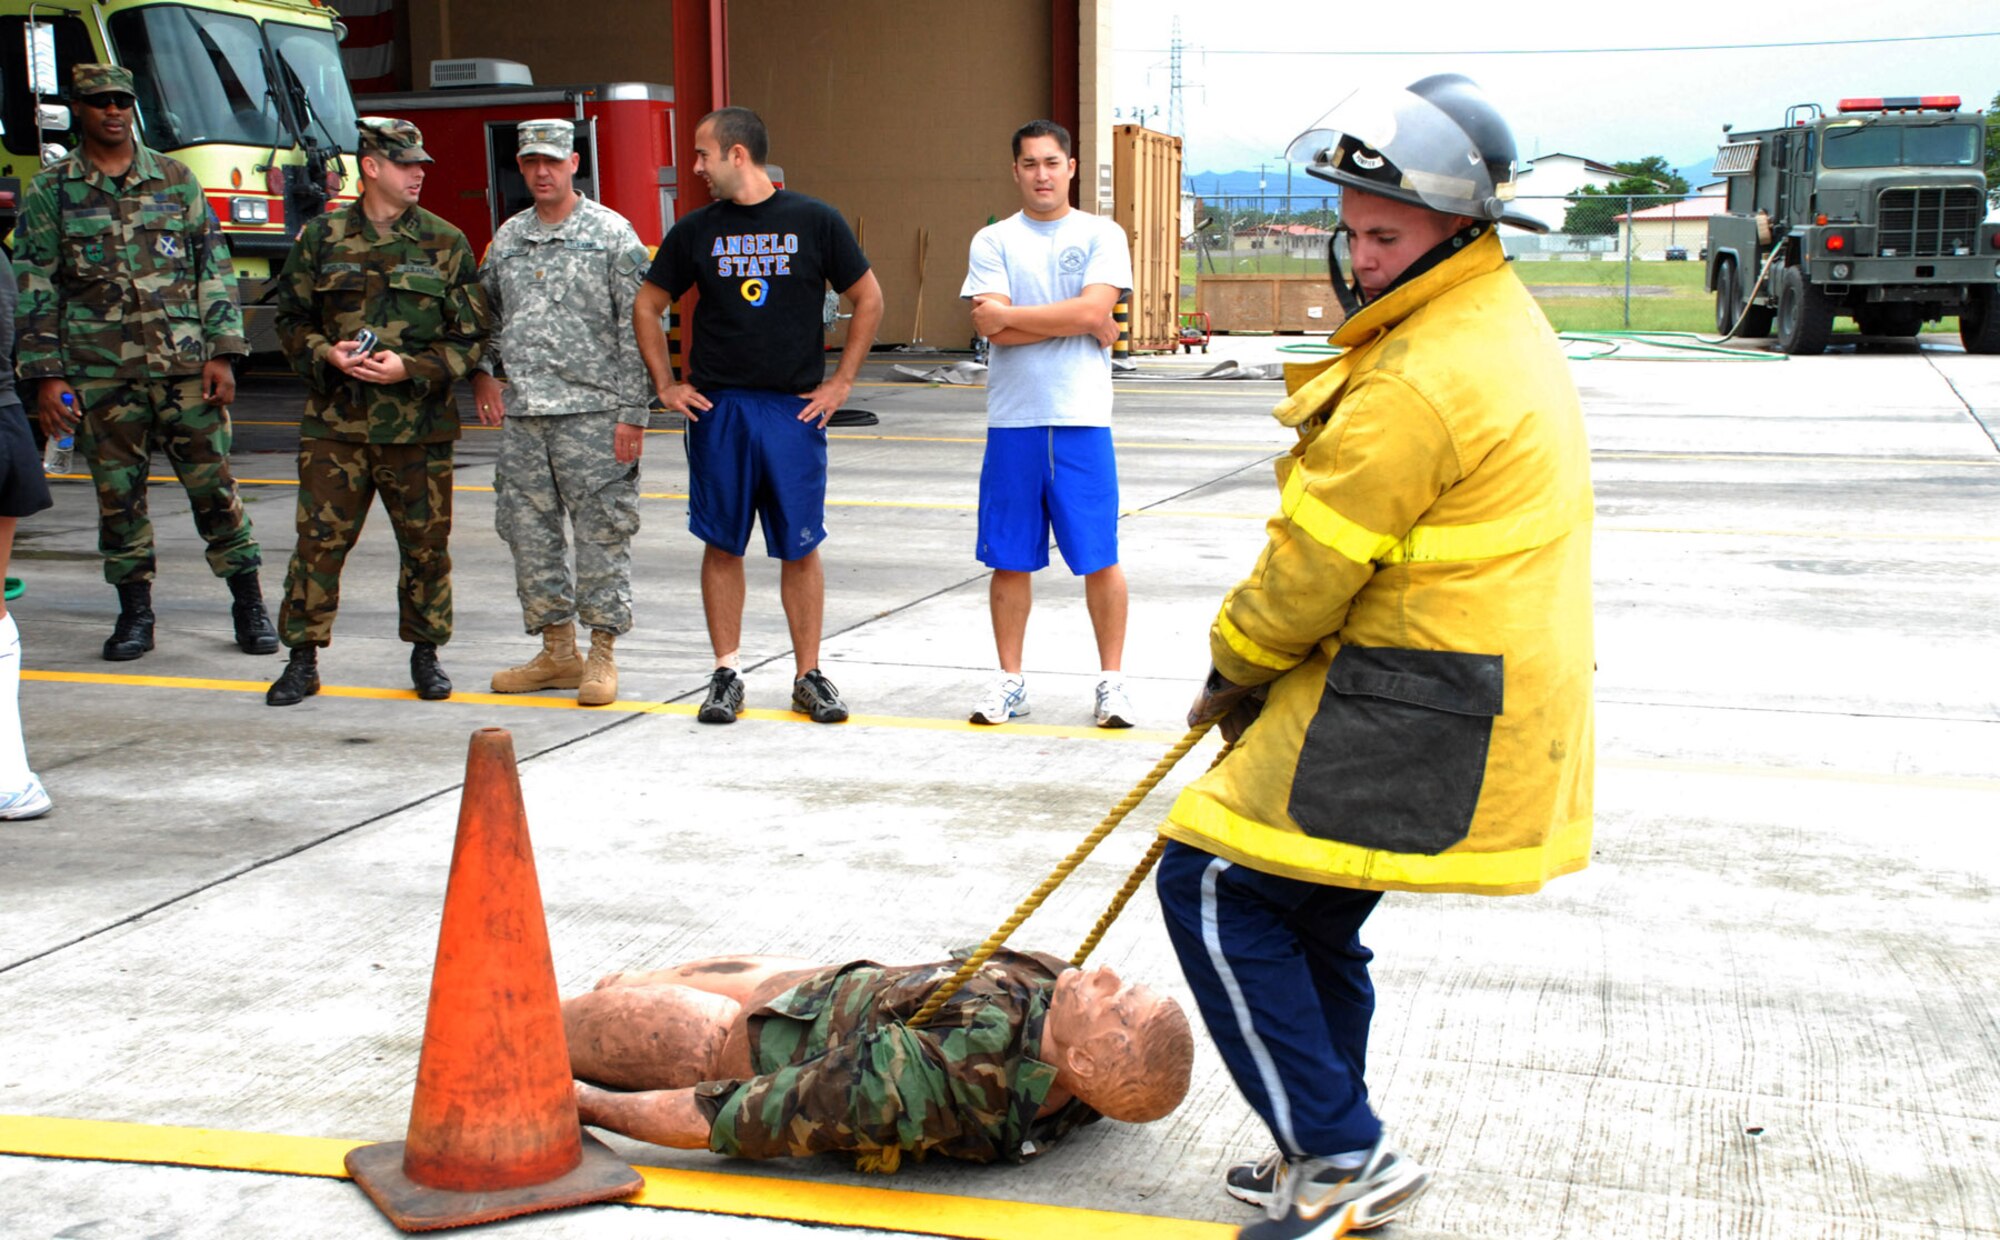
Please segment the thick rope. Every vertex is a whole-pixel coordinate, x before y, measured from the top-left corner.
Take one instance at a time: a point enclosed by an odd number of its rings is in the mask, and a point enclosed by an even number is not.
[[[1127,816],[1203,737],[1214,724],[1203,723],[1190,728],[1139,783],[1119,801],[1092,832],[1036,887],[1008,918],[972,953],[951,978],[941,985],[907,1023],[908,1027],[920,1028],[927,1024],[950,998],[1004,945],[1010,935],[1020,926],[1119,823]]]
[[[1115,895],[1109,906],[1079,947],[1070,961],[1072,967],[1081,968],[1160,858],[1168,841],[1166,836],[1159,836],[1155,841]],[[1208,769],[1213,770],[1231,750],[1233,742],[1225,741]]]
[[[1167,837],[1159,836],[1131,873],[1106,910],[1070,960],[1071,967],[1080,968],[1099,943],[1110,926],[1122,912],[1126,904],[1137,891],[1161,856],[1167,843]]]

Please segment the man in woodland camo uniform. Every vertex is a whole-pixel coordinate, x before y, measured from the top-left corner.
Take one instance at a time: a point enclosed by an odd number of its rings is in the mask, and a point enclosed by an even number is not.
[[[137,659],[155,646],[151,586],[157,568],[146,494],[151,451],[162,449],[187,493],[212,571],[230,585],[236,642],[246,653],[269,654],[278,647],[258,584],[261,555],[227,463],[233,435],[228,408],[236,389],[231,359],[247,354],[229,252],[199,184],[185,165],[145,147],[134,135],[135,90],[130,72],[112,64],[75,65],[70,98],[82,139],[78,150],[37,174],[26,193],[14,239],[19,288],[18,374],[35,385],[36,410],[46,435],[71,434],[96,488],[105,579],[119,591],[120,613],[102,656],[115,662]]]
[[[288,570],[278,627],[291,661],[267,692],[267,704],[292,705],[319,691],[316,651],[330,642],[344,561],[359,535],[371,501],[379,493],[400,547],[399,637],[412,646],[410,672],[419,697],[432,701],[450,697],[451,683],[438,663],[436,649],[452,636],[449,537],[451,524],[454,444],[461,431],[451,383],[469,375],[487,336],[490,314],[471,251],[460,230],[416,205],[429,157],[417,127],[404,120],[368,117],[358,123],[362,194],[349,208],[308,221],[280,276],[275,319],[286,354],[309,390],[300,428],[297,546]],[[365,328],[379,339],[372,351],[356,339]]]
[[[637,483],[651,391],[631,325],[634,302],[649,259],[632,226],[621,215],[577,193],[573,124],[565,119],[529,120],[518,125],[517,163],[535,204],[502,224],[486,254],[480,278],[499,322],[472,382],[481,423],[503,427],[495,478],[497,531],[512,551],[526,631],[541,636],[543,647],[530,662],[494,673],[491,689],[499,694],[573,688],[583,705],[605,705],[618,699],[614,641],[631,627],[630,543],[639,526]],[[579,619],[592,633],[588,661],[580,657],[575,639]],[[569,566],[565,516],[575,532],[575,572]]]

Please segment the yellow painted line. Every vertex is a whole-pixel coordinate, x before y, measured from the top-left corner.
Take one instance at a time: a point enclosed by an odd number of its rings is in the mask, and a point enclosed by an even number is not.
[[[1013,722],[998,726],[976,725],[961,719],[855,714],[843,725],[816,725],[804,715],[786,710],[754,708],[745,711],[742,720],[800,725],[858,727],[965,733],[997,738],[1016,736],[1171,744],[1181,738],[1182,732],[1150,729],[1103,729],[1092,726],[1049,725]],[[1656,759],[1599,758],[1600,768],[1693,774],[1854,783],[2000,794],[2000,778],[1912,775],[1827,768],[1778,767]],[[581,706],[573,697],[457,692],[444,704],[525,709],[574,710],[598,714],[635,714],[694,717],[699,705],[688,702],[665,703],[620,701],[601,706]],[[269,685],[256,681],[23,669],[21,679],[34,682],[250,693],[262,694]],[[417,700],[414,689],[323,685],[320,696],[367,700]]]
[[[204,1168],[343,1178],[347,1176],[342,1160],[349,1151],[369,1142],[328,1138],[314,1138],[213,1129],[19,1115],[0,1115],[0,1153],[22,1156],[177,1165]]]
[[[1180,442],[1138,441],[1114,437],[1114,448],[1123,449],[1203,452],[1216,451],[1247,451],[1265,454],[1275,454],[1287,450],[1291,445],[1285,442],[1210,441]],[[986,437],[910,436],[829,432],[829,439],[866,441],[936,443],[980,446],[986,443]],[[667,433],[683,433],[676,430]]]
[[[935,391],[956,391],[985,394],[985,385],[950,384],[923,380],[901,381],[858,381],[852,386],[859,387]],[[1121,383],[1114,386],[1114,395],[1192,395],[1203,390],[1225,385],[1220,383],[1204,384],[1189,382],[1172,388],[1158,389],[1134,387]],[[1266,380],[1227,380],[1228,387],[1246,384],[1282,384],[1282,379]]]
[[[646,1186],[624,1203],[713,1213],[984,1240],[1223,1240],[1236,1236],[1237,1226],[1081,1208],[784,1179],[638,1167]]]
[[[1092,726],[1048,725],[1012,722],[999,726],[975,725],[966,720],[863,714],[854,714],[841,726],[955,732],[995,737],[1015,736],[1165,743],[1177,741],[1182,733],[1144,729],[1105,729]],[[22,679],[32,682],[264,694],[268,681],[137,675],[121,673],[23,669]],[[597,706],[581,706],[574,698],[531,694],[500,694],[457,691],[443,704],[528,709],[576,710],[596,714],[634,714],[694,717],[700,707],[692,702],[657,703],[632,700]],[[363,700],[418,700],[414,690],[323,684],[319,696]],[[740,717],[751,721],[810,724],[807,716],[787,710],[751,708]]]
[[[1228,451],[1245,450],[1271,453],[1286,450],[1290,443],[1220,441],[1168,442],[1135,441],[1114,438],[1115,447],[1138,449],[1193,451],[1223,450]],[[929,436],[874,434],[829,431],[828,438],[832,440],[929,443],[968,445],[984,445],[985,436]],[[238,420],[236,426],[293,427],[293,422]],[[648,428],[644,434],[681,436],[686,433],[684,427]],[[499,428],[466,423],[464,430],[493,431]],[[87,475],[59,475],[63,477],[87,477]]]
[[[977,504],[964,502],[902,501],[848,500],[827,499],[824,505],[829,508],[868,508],[955,511],[977,511]]]
[[[1939,533],[1931,534],[1781,529],[1753,529],[1637,526],[1599,523],[1594,527],[1600,532],[1657,535],[1778,538],[1899,543],[2000,543],[2000,535]],[[896,509],[923,511],[977,511],[977,503],[911,500],[889,501],[828,498],[825,502],[827,508]],[[1120,517],[1251,521],[1264,522],[1274,514],[1268,511],[1236,512],[1178,509],[1121,509]],[[243,486],[297,487],[296,480],[248,478],[235,479]],[[686,501],[689,494],[678,492],[640,492],[638,498],[645,500]],[[461,484],[452,487],[458,493],[493,493],[493,486]],[[151,476],[148,483],[165,484],[178,481],[173,477]],[[89,480],[87,475],[50,475],[51,479]]]
[[[828,508],[896,509],[940,511],[977,511],[977,503],[971,502],[853,500],[828,498],[825,503]],[[1120,512],[1125,516],[1208,517],[1263,520],[1267,514],[1236,514],[1179,510],[1166,511],[1128,510]],[[238,477],[237,484],[245,486],[297,487],[296,480]],[[690,495],[682,492],[640,492],[638,498],[645,500],[686,501]],[[493,493],[494,487],[488,485],[454,484],[453,493]],[[177,482],[173,477],[153,476],[148,483],[163,484]],[[51,475],[50,478],[74,478],[87,481],[87,475]]]
[[[1094,1240],[1224,1240],[1237,1232],[1232,1225],[1070,1207],[769,1177],[639,1166],[644,1183],[638,1192],[613,1204],[987,1240],[1040,1240],[1047,1237],[1090,1237]],[[370,1142],[190,1127],[0,1114],[0,1154],[61,1159],[169,1165],[208,1170],[241,1171],[348,1179],[342,1160],[349,1151]]]
[[[1915,458],[1773,453],[1714,453],[1601,450],[1590,452],[1592,460],[1608,462],[1637,461],[1687,461],[1741,463],[1815,463],[1871,465],[2000,467],[2000,456],[1956,458],[1923,457]],[[1194,451],[1223,450],[1285,451],[1292,445],[1288,442],[1275,443],[1227,441],[1184,443],[1115,440],[1115,446],[1134,449]],[[928,436],[873,434],[829,431],[828,438],[840,440],[984,445],[984,436]],[[294,427],[297,422],[240,419],[235,426]],[[685,435],[684,428],[647,429],[648,435]],[[464,430],[487,432],[500,429],[479,424],[464,424]],[[84,479],[89,475],[65,474],[57,477]]]

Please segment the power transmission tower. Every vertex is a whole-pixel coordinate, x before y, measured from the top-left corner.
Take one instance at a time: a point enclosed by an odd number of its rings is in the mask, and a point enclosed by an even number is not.
[[[1168,113],[1167,132],[1174,136],[1185,138],[1185,119],[1183,105],[1182,57],[1183,47],[1179,16],[1173,18],[1173,30],[1170,48],[1170,96]]]

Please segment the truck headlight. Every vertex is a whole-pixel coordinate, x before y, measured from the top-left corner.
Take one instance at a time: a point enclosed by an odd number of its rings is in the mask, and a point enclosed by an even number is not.
[[[254,197],[232,197],[230,201],[231,222],[239,224],[263,224],[269,222],[270,216],[268,199]]]

